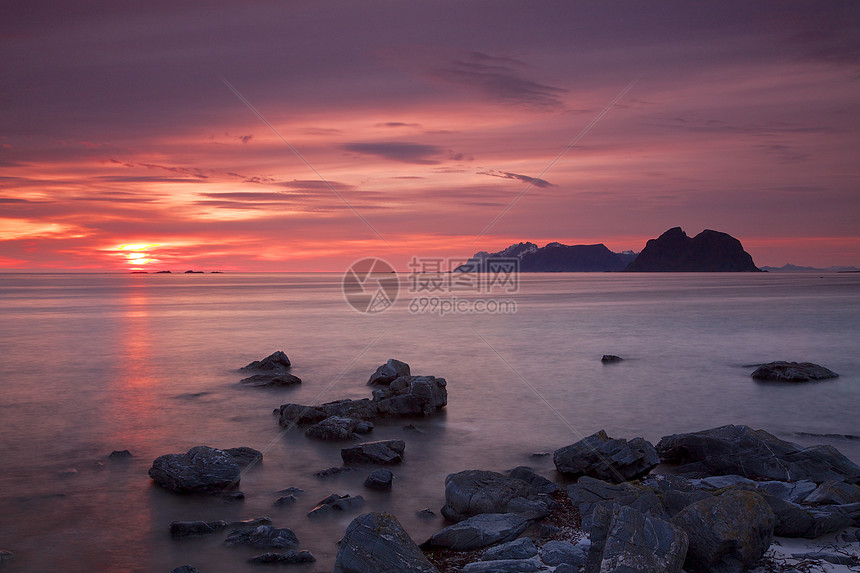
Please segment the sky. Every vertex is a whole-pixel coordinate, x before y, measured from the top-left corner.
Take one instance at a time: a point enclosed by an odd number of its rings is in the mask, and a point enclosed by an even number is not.
[[[519,241],[604,244],[614,251],[643,249],[645,242],[678,225],[691,236],[709,228],[738,237],[758,265],[860,265],[860,2],[639,2],[447,1],[419,2],[318,0],[311,2],[3,2],[0,23],[0,271],[57,270],[82,271],[172,270],[273,271],[342,271],[359,258],[379,256],[401,270],[413,259],[463,259],[478,251],[496,251]]]

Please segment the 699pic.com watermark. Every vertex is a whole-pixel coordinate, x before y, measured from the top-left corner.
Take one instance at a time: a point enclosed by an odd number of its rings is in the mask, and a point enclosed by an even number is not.
[[[408,264],[408,272],[401,276],[388,262],[375,258],[367,258],[354,262],[343,276],[343,290],[346,300],[355,310],[367,314],[378,314],[392,307],[398,299],[401,291],[405,289],[406,299],[403,303],[410,314],[435,314],[441,316],[452,314],[511,314],[517,311],[517,301],[505,295],[519,292],[519,258],[457,259],[425,257],[412,257]]]

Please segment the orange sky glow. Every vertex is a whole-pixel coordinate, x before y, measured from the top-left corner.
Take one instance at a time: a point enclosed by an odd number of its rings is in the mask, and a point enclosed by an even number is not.
[[[468,6],[452,3],[445,19],[419,5],[339,4],[336,12],[314,3],[244,7],[215,3],[210,10],[149,11],[116,5],[99,14],[73,7],[41,12],[24,8],[2,36],[4,111],[0,123],[0,270],[127,271],[131,270],[342,271],[357,259],[376,255],[403,269],[412,256],[464,259],[479,250],[494,251],[521,241],[606,245],[614,251],[635,250],[670,227],[681,226],[691,236],[708,227],[737,236],[758,265],[860,265],[860,170],[860,61],[856,49],[857,5],[836,2],[827,9],[776,4],[773,10],[732,2],[709,9],[671,2],[673,19],[629,6],[496,3],[491,11],[477,2]],[[288,143],[239,99],[224,77]],[[562,157],[551,163],[592,121],[593,125]],[[595,29],[583,21],[613,23]]]

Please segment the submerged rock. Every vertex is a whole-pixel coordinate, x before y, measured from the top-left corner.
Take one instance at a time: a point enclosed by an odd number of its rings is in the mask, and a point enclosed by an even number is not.
[[[367,385],[380,384],[389,384],[401,376],[410,376],[411,374],[409,365],[404,362],[392,358],[387,361],[386,364],[379,366],[369,380]]]
[[[308,513],[308,517],[318,517],[329,514],[333,511],[347,511],[356,509],[364,505],[364,498],[359,495],[355,496],[345,495],[331,494],[322,500]]]
[[[351,447],[341,449],[341,455],[342,459],[345,464],[365,464],[394,465],[402,462],[406,443],[402,440],[384,440],[382,441],[368,442]]]
[[[204,446],[198,446],[190,449],[186,454],[166,454],[155,459],[148,473],[155,483],[177,493],[218,493],[238,486],[240,479],[240,469],[233,456],[221,450]]]
[[[616,355],[603,355],[601,359],[601,362],[606,363],[615,363],[623,361],[623,358],[620,357]]]
[[[277,528],[270,525],[260,525],[258,526],[239,527],[231,531],[223,543],[226,545],[248,545],[259,548],[285,548],[295,546],[299,543],[298,538],[292,530],[285,528]]]
[[[285,353],[279,350],[275,352],[263,359],[258,361],[254,361],[243,367],[239,370],[283,370],[291,367],[291,362]]]
[[[554,452],[553,459],[558,471],[570,479],[587,476],[616,483],[627,481],[647,475],[660,461],[654,446],[642,438],[635,438],[629,441],[622,439],[610,439],[604,430],[600,431],[574,444],[559,449]]]
[[[184,537],[211,534],[219,531],[229,526],[226,521],[220,520],[211,522],[197,521],[175,521],[170,524],[170,533],[172,537]]]
[[[807,362],[800,363],[796,362],[777,361],[761,365],[751,374],[752,378],[759,380],[791,382],[803,382],[834,378],[840,375],[826,368],[819,365]]]
[[[751,479],[789,481],[809,480],[818,483],[833,480],[855,483],[860,482],[860,467],[849,460],[835,448],[826,445],[803,448],[796,444],[781,440],[765,431],[752,429],[747,426],[726,425],[721,427],[697,432],[663,437],[656,446],[662,462],[678,466],[675,472],[695,477],[719,475],[740,475]]]
[[[122,459],[127,459],[133,457],[130,451],[126,449],[127,450],[114,450],[109,454],[108,458],[113,460]]]
[[[332,573],[408,572],[413,573],[438,573],[437,569],[430,563],[420,549],[409,536],[394,516],[383,513],[367,513],[356,518],[349,525],[340,544]]]
[[[298,377],[288,373],[279,373],[275,374],[258,374],[242,379],[240,383],[255,387],[280,387],[301,384],[302,380]]]
[[[319,439],[333,441],[350,440],[360,437],[356,434],[364,434],[370,432],[374,427],[372,423],[364,420],[339,416],[330,416],[308,428],[305,432],[306,436]]]

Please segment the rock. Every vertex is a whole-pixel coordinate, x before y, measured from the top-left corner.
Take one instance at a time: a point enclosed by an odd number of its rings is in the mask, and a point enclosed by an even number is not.
[[[565,563],[579,567],[585,565],[587,559],[588,551],[581,546],[566,541],[556,540],[552,540],[545,543],[541,549],[541,560],[548,565],[554,566]]]
[[[364,482],[365,487],[382,491],[390,491],[392,488],[392,484],[394,475],[390,470],[384,469],[377,469],[370,473]]]
[[[279,490],[275,493],[283,495],[290,495],[297,496],[301,494],[305,493],[303,489],[296,487],[292,486],[287,488]]]
[[[379,366],[369,380],[367,385],[380,384],[389,384],[399,377],[411,375],[410,368],[408,364],[392,358],[387,361],[386,364]]]
[[[293,494],[288,494],[280,497],[276,499],[273,505],[277,507],[282,506],[291,505],[299,499]]]
[[[512,540],[521,534],[529,526],[529,521],[520,515],[512,513],[482,513],[437,531],[421,548],[443,547],[458,551],[477,549],[501,542]]]
[[[323,478],[342,473],[352,471],[356,471],[356,468],[338,467],[332,467],[316,472],[314,475],[319,478]]]
[[[389,572],[438,573],[437,569],[431,564],[393,515],[382,513],[367,513],[356,518],[348,526],[341,542],[332,573],[384,573]]]
[[[320,517],[328,514],[334,511],[348,511],[356,509],[364,505],[364,498],[359,495],[355,496],[345,495],[331,494],[322,500],[308,513],[308,517]]]
[[[445,498],[446,502],[442,510],[443,517],[451,521],[459,521],[471,516],[486,513],[508,513],[508,506],[513,499],[531,497],[534,493],[530,485],[519,479],[505,476],[496,472],[476,470],[467,470],[447,475],[445,482]]]
[[[508,476],[524,481],[530,485],[533,490],[539,493],[550,494],[558,490],[558,486],[548,479],[534,472],[532,468],[525,466],[519,466],[509,472]]]
[[[813,518],[814,522],[812,527],[801,536],[808,539],[813,539],[829,533],[841,530],[850,525],[860,523],[860,503],[844,505],[833,505],[823,506],[819,508],[808,508],[807,511]]]
[[[850,555],[822,552],[808,552],[806,553],[798,553],[792,554],[793,558],[808,560],[825,561],[833,564],[851,566],[855,566],[860,565],[860,561]]]
[[[240,383],[255,387],[277,387],[297,385],[302,383],[302,380],[298,377],[285,372],[280,372],[273,374],[256,374],[240,380]]]
[[[538,557],[528,559],[510,559],[490,561],[479,561],[467,564],[461,569],[462,573],[513,573],[543,571],[549,570],[542,565]]]
[[[796,362],[777,361],[761,365],[751,374],[752,378],[759,380],[789,382],[803,382],[835,378],[840,376],[832,371],[819,365],[807,362],[800,363]]]
[[[15,558],[14,553],[8,550],[0,550],[0,564],[11,560]]]
[[[846,483],[841,481],[828,480],[820,485],[810,494],[805,499],[805,503],[823,505],[836,505],[856,503],[860,502],[860,486]]]
[[[330,416],[310,427],[305,432],[306,436],[319,439],[331,441],[336,441],[349,440],[357,438],[357,430],[362,430],[362,433],[368,433],[373,426],[372,423],[352,418],[337,416]]]
[[[620,483],[647,475],[660,461],[653,445],[640,437],[629,441],[622,439],[610,439],[604,431],[600,431],[574,444],[556,450],[553,455],[553,460],[558,471],[570,479],[575,479],[581,476],[587,476],[615,483]]]
[[[220,494],[222,498],[227,501],[241,501],[245,499],[245,494],[241,491],[225,491]]]
[[[232,456],[223,451],[205,446],[198,446],[190,449],[186,454],[169,454],[160,456],[155,459],[148,473],[155,483],[177,493],[213,493],[237,487],[240,480],[240,469]]]
[[[672,518],[672,523],[685,531],[689,538],[689,544],[685,566],[690,572],[707,571],[717,571],[721,573],[738,573],[752,567],[764,554],[772,542],[776,518],[766,501],[759,494],[749,491],[731,490],[726,493],[693,503]]]
[[[402,440],[382,440],[384,441],[367,442],[351,447],[341,449],[342,460],[347,464],[367,464],[390,465],[398,464],[402,462],[406,443]]]
[[[171,573],[200,573],[200,571],[195,567],[188,565],[183,565],[172,570]]]
[[[591,543],[585,568],[586,572],[616,573],[653,572],[680,573],[684,564],[688,546],[688,536],[680,527],[658,518],[647,516],[630,507],[620,506],[600,506],[595,509],[591,534]]]
[[[353,400],[347,399],[327,403],[317,406],[294,404],[285,404],[280,406],[277,412],[279,416],[279,424],[284,427],[296,425],[316,424],[332,416],[362,420],[369,422],[378,417],[378,411],[376,403],[369,399]],[[369,432],[373,424],[369,426],[357,426],[357,428],[365,428]]]
[[[387,388],[378,389],[373,392],[373,400],[377,405],[380,416],[384,414],[397,416],[408,415],[425,415],[430,414],[446,406],[447,402],[447,383],[445,379],[431,376],[402,376],[391,382]]]
[[[220,520],[211,522],[195,521],[175,521],[170,524],[170,535],[173,537],[184,537],[202,535],[214,533],[228,527],[227,521]]]
[[[436,514],[429,508],[424,508],[415,513],[420,518],[425,519],[429,519],[434,518]]]
[[[272,521],[271,518],[265,517],[260,517],[256,518],[253,518],[232,522],[227,525],[230,527],[251,527],[255,528],[261,525],[271,525]]]
[[[615,363],[623,361],[623,358],[620,357],[616,355],[603,355],[600,361],[604,363],[604,364],[609,363]]]
[[[539,553],[532,539],[526,537],[522,537],[518,539],[492,547],[484,552],[480,558],[483,561],[490,561],[520,559],[527,559],[535,556]]]
[[[315,557],[308,551],[300,551],[290,550],[283,553],[266,553],[252,558],[248,560],[249,563],[266,564],[278,563],[283,564],[290,564],[311,563],[316,561]]]
[[[338,416],[354,418],[360,420],[371,421],[379,415],[377,404],[373,401],[369,399],[363,399],[357,400],[345,399],[322,404],[320,407],[327,416]]]
[[[815,523],[815,519],[809,512],[797,505],[768,494],[762,494],[762,496],[768,504],[773,512],[776,520],[774,528],[774,535],[782,537],[796,538],[803,537],[814,530]]]
[[[680,466],[674,469],[677,473],[694,476],[709,475],[740,475],[750,479],[789,481],[809,480],[819,484],[829,480],[838,480],[854,483],[860,482],[860,468],[831,446],[816,446],[805,448],[793,443],[781,440],[762,430],[755,430],[745,426],[726,425],[721,427],[692,433],[671,435],[662,438],[656,447],[661,459],[664,463]]]
[[[281,405],[279,409],[279,424],[284,427],[295,425],[315,424],[323,420],[329,416],[320,408],[313,406],[308,406],[290,403]]]
[[[818,486],[813,482],[808,480],[802,480],[795,482],[769,481],[755,483],[756,488],[763,494],[767,494],[775,496],[783,500],[794,503],[799,503],[805,500]]]
[[[292,364],[286,354],[282,351],[277,351],[259,361],[254,361],[241,368],[241,370],[281,370],[289,368]]]
[[[261,525],[257,526],[239,527],[230,532],[224,542],[224,544],[229,546],[236,545],[248,545],[259,548],[286,548],[298,545],[299,541],[294,532],[286,528],[277,528],[270,525]]]
[[[665,231],[659,238],[649,240],[636,259],[626,267],[625,272],[759,272],[751,257],[743,248],[742,244],[735,238],[725,233],[711,230],[705,230],[690,239],[679,226]]]
[[[263,453],[252,448],[243,446],[243,447],[224,449],[223,451],[233,457],[234,460],[239,467],[243,468],[262,462],[263,457]]]
[[[115,450],[111,452],[108,457],[109,459],[116,460],[123,459],[127,459],[132,457],[131,451],[127,450]]]

